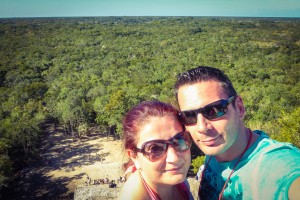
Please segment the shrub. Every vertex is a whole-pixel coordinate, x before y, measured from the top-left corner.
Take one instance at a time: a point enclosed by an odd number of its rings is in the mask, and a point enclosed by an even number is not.
[[[193,168],[193,172],[196,174],[200,166],[204,164],[205,160],[205,156],[198,156],[197,158],[193,159],[191,164]]]

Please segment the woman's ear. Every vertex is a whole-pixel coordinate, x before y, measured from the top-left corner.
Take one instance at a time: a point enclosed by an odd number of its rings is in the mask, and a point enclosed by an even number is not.
[[[243,119],[246,113],[245,106],[244,106],[242,98],[239,96],[237,96],[235,101],[235,105],[237,112],[238,110],[239,118],[242,119]]]
[[[129,158],[136,157],[136,152],[135,152],[132,150],[126,150],[126,154],[127,154]]]
[[[131,150],[126,150],[127,154],[129,157],[133,162],[137,170],[138,169],[140,168],[139,163],[137,157],[137,153]]]

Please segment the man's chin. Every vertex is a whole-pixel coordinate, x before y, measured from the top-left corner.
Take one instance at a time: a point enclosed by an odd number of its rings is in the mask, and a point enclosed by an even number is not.
[[[202,149],[200,148],[205,155],[211,156],[215,156],[220,154],[224,151],[221,150],[223,150],[220,146],[220,145],[216,146],[211,146],[207,147],[209,146],[202,147]]]

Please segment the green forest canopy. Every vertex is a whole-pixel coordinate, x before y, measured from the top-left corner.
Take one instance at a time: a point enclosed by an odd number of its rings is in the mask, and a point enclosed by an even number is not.
[[[0,97],[1,101],[0,114],[0,189],[7,184],[13,173],[31,161],[37,153],[37,148],[44,124],[48,122],[59,124],[64,127],[67,133],[79,136],[86,133],[91,124],[97,124],[105,130],[113,130],[116,135],[122,136],[121,127],[122,117],[131,107],[144,100],[158,99],[176,105],[173,86],[177,74],[188,69],[201,65],[212,66],[224,70],[230,77],[239,94],[243,97],[247,112],[245,122],[252,129],[261,129],[269,133],[272,138],[292,143],[300,148],[299,124],[300,114],[299,100],[300,94],[300,20],[288,18],[233,18],[201,17],[88,17],[84,18],[30,18],[0,19]]]

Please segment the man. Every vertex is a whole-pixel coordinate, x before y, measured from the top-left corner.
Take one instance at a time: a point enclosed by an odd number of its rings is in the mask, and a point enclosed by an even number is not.
[[[252,131],[244,125],[243,120],[246,111],[243,102],[242,97],[237,94],[229,78],[221,71],[215,68],[201,66],[179,74],[175,86],[176,92],[176,96],[180,110],[180,119],[192,136],[195,143],[206,155],[205,166],[202,172],[201,180],[198,194],[200,199],[296,199],[300,199],[300,150],[289,144],[278,142],[269,138],[266,133],[259,131]]]

